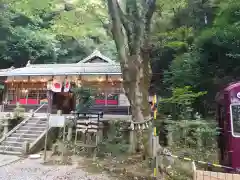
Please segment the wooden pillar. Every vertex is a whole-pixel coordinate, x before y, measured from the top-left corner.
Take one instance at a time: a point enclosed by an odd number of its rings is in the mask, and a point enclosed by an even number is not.
[[[108,93],[106,89],[107,88],[104,88],[105,101],[103,102],[105,102],[104,105],[107,106],[108,105],[107,102]],[[106,86],[104,87],[109,87],[108,86],[109,77],[107,74],[106,77]]]
[[[53,96],[53,92],[50,90],[47,91],[48,107],[47,112],[50,113],[52,112],[52,108]]]
[[[8,101],[8,90],[9,88],[7,83],[6,85],[5,88],[6,86],[4,93],[4,102],[7,103]]]
[[[17,102],[20,95],[20,91],[17,83],[15,82],[14,81],[15,86],[14,84],[15,96],[15,101]]]
[[[39,97],[40,87],[37,91],[37,103],[38,101],[40,105]]]
[[[73,129],[70,125],[68,128],[67,140],[70,141],[72,140],[72,137]]]

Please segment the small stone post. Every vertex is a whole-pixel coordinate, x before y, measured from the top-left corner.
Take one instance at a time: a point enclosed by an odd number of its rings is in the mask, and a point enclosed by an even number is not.
[[[72,139],[73,129],[74,123],[72,119],[68,119],[67,126],[68,130],[67,137],[67,141],[71,141]]]
[[[167,124],[166,127],[167,125],[167,133],[168,131],[167,138],[167,142],[168,146],[172,146],[173,144],[173,140],[174,142],[173,137],[173,131],[172,127],[173,126],[169,126],[170,123],[172,125],[171,120],[172,122],[172,118],[171,115],[169,115],[166,120]]]
[[[52,155],[53,155],[57,154],[58,150],[58,145],[57,144],[53,144],[52,147]]]
[[[62,110],[57,110],[57,115],[61,115],[60,116],[62,115]]]
[[[71,129],[73,129],[70,125],[68,128],[67,141],[71,141],[72,139],[72,134],[73,130]]]
[[[7,134],[9,130],[9,121],[6,117],[4,120],[3,127],[4,125],[3,134],[3,135]]]
[[[30,145],[31,144],[27,141],[25,141],[23,145],[23,154],[26,155],[29,153]]]
[[[30,109],[29,112],[32,117],[34,117],[34,112],[33,114],[34,110],[32,109]]]
[[[134,125],[135,124],[131,123],[131,126],[129,130],[130,131],[129,144],[130,142],[129,153],[134,153],[136,148],[136,144],[135,139],[136,141],[135,134]]]

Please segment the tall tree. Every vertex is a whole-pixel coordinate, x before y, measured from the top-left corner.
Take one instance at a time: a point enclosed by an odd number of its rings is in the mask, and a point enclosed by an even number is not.
[[[123,75],[123,84],[126,96],[127,96],[130,102],[132,110],[132,117],[133,121],[144,121],[145,118],[150,116],[150,111],[148,101],[148,92],[150,84],[152,72],[151,70],[149,54],[149,37],[151,29],[151,22],[156,6],[156,0],[127,0],[123,1],[113,0],[108,0],[108,5],[109,15],[112,22],[112,33],[115,43],[118,54],[118,58],[120,62]],[[138,147],[142,148],[142,138],[140,129],[139,132]]]

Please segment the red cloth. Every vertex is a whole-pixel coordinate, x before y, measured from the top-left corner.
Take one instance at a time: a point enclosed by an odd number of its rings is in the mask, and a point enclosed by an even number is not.
[[[103,99],[96,99],[95,102],[96,105],[104,105],[105,103],[105,100]],[[116,100],[107,100],[106,103],[109,105],[118,105],[118,101]]]
[[[39,101],[36,99],[29,99],[23,98],[25,99],[20,99],[17,101],[13,101],[9,102],[12,104],[16,104],[18,102],[21,104],[33,104],[31,105],[39,104]]]

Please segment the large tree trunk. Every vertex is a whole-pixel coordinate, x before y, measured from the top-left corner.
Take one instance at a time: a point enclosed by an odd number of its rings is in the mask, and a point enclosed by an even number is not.
[[[143,77],[143,69],[141,65],[142,60],[140,55],[132,55],[134,56],[129,56],[128,59],[127,64],[124,65],[123,70],[123,84],[126,96],[127,96],[131,104],[132,118],[133,121],[136,122],[144,121],[144,115],[142,109],[143,96],[142,91],[141,80]],[[143,145],[143,141],[142,130],[137,128],[136,133],[137,140],[136,143],[136,150],[138,151],[142,151],[144,147]]]
[[[151,80],[151,69],[150,65],[149,50],[146,55],[142,50],[149,48],[149,40],[150,26],[153,13],[155,10],[156,0],[149,1],[129,0],[125,1],[113,0],[108,0],[108,7],[109,13],[112,23],[112,30],[113,38],[115,42],[118,53],[118,56],[121,66],[123,78],[123,86],[127,97],[130,103],[132,112],[132,120],[135,122],[144,121],[144,119],[150,116],[150,107],[148,101],[148,93]],[[142,131],[140,128],[137,132],[137,149],[142,150],[143,148],[143,140]]]
[[[152,71],[150,63],[149,51],[143,51],[142,54],[143,61],[142,63],[143,69],[143,73],[144,75],[141,80],[142,99],[142,109],[144,118],[147,119],[151,117],[149,117],[151,114],[151,108],[149,102],[149,88],[151,83],[152,75]]]

